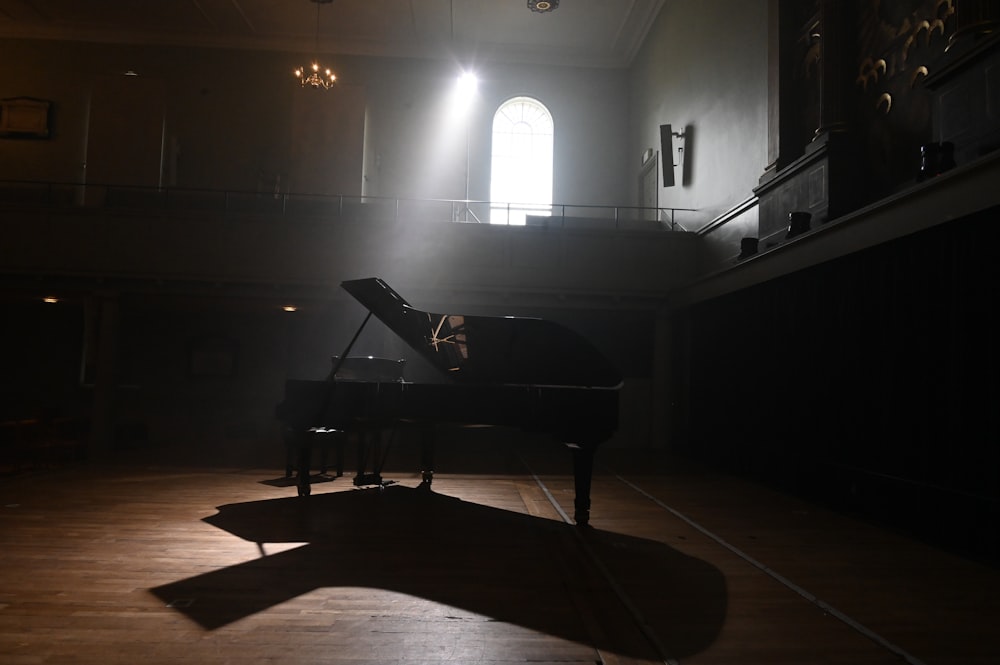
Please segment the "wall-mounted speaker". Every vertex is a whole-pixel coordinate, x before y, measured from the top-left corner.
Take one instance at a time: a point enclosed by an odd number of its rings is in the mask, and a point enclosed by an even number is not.
[[[673,134],[671,124],[660,125],[660,153],[662,161],[663,187],[671,187],[675,185],[674,165]]]

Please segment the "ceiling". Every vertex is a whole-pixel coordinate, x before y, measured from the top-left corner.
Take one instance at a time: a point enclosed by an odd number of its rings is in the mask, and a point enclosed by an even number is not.
[[[557,10],[542,15],[528,10],[526,0],[338,0],[318,5],[311,0],[0,0],[0,38],[24,38],[117,43],[314,52],[317,40],[317,6],[319,18],[319,52],[376,56],[421,57],[599,67],[624,67],[630,63],[665,0],[563,0]]]

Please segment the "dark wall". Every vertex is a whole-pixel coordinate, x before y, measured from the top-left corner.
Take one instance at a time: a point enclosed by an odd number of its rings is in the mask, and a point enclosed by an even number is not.
[[[308,302],[294,313],[283,312],[279,298],[246,297],[227,292],[179,295],[147,289],[144,293],[106,293],[104,303],[87,305],[83,298],[51,304],[34,301],[5,302],[11,324],[3,327],[0,350],[0,423],[36,419],[78,418],[85,424],[97,423],[96,401],[102,393],[93,370],[86,385],[81,382],[81,363],[101,343],[87,334],[87,317],[97,324],[98,307],[114,302],[113,327],[116,341],[107,416],[109,440],[97,450],[81,429],[78,451],[94,461],[104,455],[141,454],[161,464],[217,464],[281,469],[283,458],[275,407],[283,398],[285,379],[321,380],[329,374],[332,356],[342,353],[368,313],[359,303],[345,298]],[[564,324],[593,341],[636,387],[622,401],[621,438],[628,445],[645,445],[649,374],[653,341],[652,315],[644,311],[511,306],[463,307],[459,311],[489,315],[538,316]],[[447,380],[378,320],[370,320],[352,348],[351,355],[408,358],[405,379],[416,382],[441,382]],[[5,439],[0,446],[0,472],[12,459]],[[450,311],[417,299],[414,304],[435,311]]]
[[[962,548],[1000,556],[1000,434],[997,335],[998,293],[994,255],[1000,209],[993,209],[698,305],[676,315],[682,340],[678,360],[686,366],[686,417],[680,448],[696,456]]]
[[[89,396],[79,385],[83,343],[84,317],[82,305],[70,303],[46,304],[37,299],[33,301],[17,300],[4,303],[5,324],[0,327],[0,376],[0,420],[72,415],[89,405]]]

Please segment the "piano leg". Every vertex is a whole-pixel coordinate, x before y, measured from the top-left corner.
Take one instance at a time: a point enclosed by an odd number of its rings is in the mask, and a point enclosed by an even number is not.
[[[357,432],[358,469],[353,482],[355,486],[377,485],[382,486],[383,480],[380,474],[379,461],[379,456],[381,452],[381,430],[362,429]],[[370,459],[372,464],[372,472],[368,471]]]
[[[336,446],[336,476],[341,478],[344,474],[344,450],[346,434],[342,432],[338,432],[334,445]]]
[[[432,425],[421,427],[420,434],[421,486],[429,489],[432,482],[434,469],[434,427]]]
[[[591,500],[590,496],[593,465],[594,449],[591,447],[569,444],[572,449],[575,493],[574,508],[574,520],[578,526],[587,526],[589,522]]]
[[[285,433],[283,435],[283,442],[285,450],[286,461],[285,466],[285,477],[290,478],[294,475],[296,451],[292,439],[291,434]]]
[[[306,431],[297,430],[291,435],[294,437],[293,443],[297,452],[297,465],[298,469],[297,484],[297,490],[298,496],[309,496],[311,492],[310,479],[312,434]]]
[[[282,444],[285,451],[285,478],[292,478],[296,465],[297,445],[295,430],[293,428],[285,426],[281,431]]]
[[[320,476],[327,476],[330,441],[332,434],[325,432],[321,435],[317,432],[314,436],[319,447],[320,459]]]

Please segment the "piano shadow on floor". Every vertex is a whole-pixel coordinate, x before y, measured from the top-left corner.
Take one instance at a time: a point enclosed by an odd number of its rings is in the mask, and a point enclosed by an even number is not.
[[[655,618],[650,626],[670,657],[679,658],[704,650],[717,636],[726,613],[727,599],[723,573],[704,561],[682,554],[663,543],[592,528],[582,529],[560,522],[475,504],[424,489],[393,485],[383,489],[358,489],[226,505],[204,521],[247,541],[258,543],[266,556],[151,589],[152,593],[210,631],[318,589],[326,589],[332,604],[342,594],[356,594],[358,588],[381,589],[406,594],[566,639],[635,657],[649,657],[649,645],[633,639],[625,643],[603,631],[587,630],[585,617],[617,617],[613,622],[626,622],[627,613],[605,579],[597,571],[588,552],[610,570],[647,570],[642,589],[623,589],[644,616]],[[267,556],[267,543],[307,543],[299,547]]]

